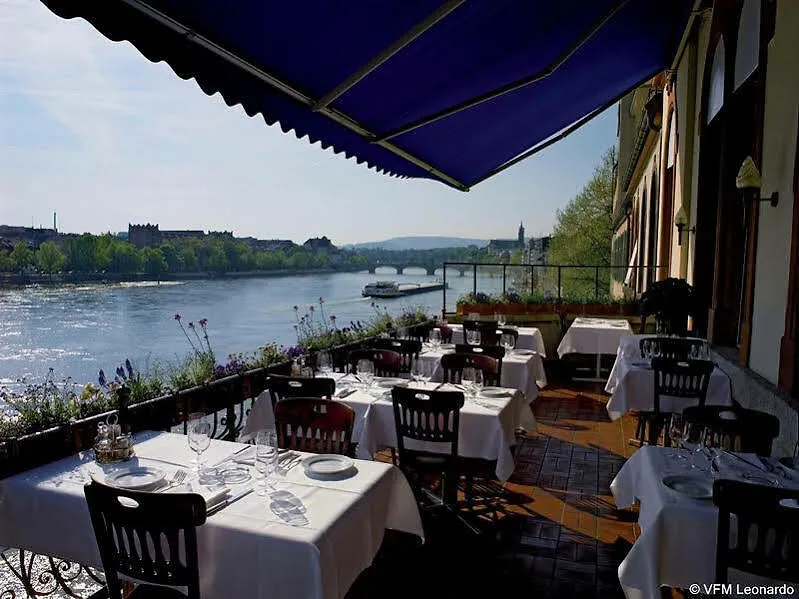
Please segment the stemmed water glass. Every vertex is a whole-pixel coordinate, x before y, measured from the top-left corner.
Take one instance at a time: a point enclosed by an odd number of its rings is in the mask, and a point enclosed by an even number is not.
[[[421,360],[417,358],[413,363],[411,374],[413,380],[420,383],[427,383],[431,378],[430,374]]]
[[[439,328],[433,328],[429,334],[429,342],[434,350],[439,350],[441,343],[441,332]]]
[[[194,470],[199,478],[201,470],[201,454],[210,446],[211,436],[211,425],[205,414],[192,414],[189,418],[187,433],[189,447],[197,454]]]
[[[497,317],[497,322],[498,326],[503,327],[504,327],[507,322],[506,316],[503,314],[498,314]]]
[[[466,339],[468,344],[471,345],[476,346],[480,345],[481,341],[481,335],[479,331],[473,330],[467,330],[466,333]]]
[[[330,353],[327,351],[321,350],[316,355],[316,366],[317,370],[321,375],[326,376],[330,376],[333,371],[332,359]]]
[[[483,388],[483,373],[480,368],[470,367],[463,368],[461,379],[464,387],[472,398],[476,398]]]
[[[356,373],[366,392],[369,392],[374,382],[375,373],[374,364],[371,360],[366,359],[362,359],[357,362],[356,369]]]
[[[683,455],[682,451],[685,449],[684,426],[682,415],[678,413],[673,413],[671,417],[668,433],[672,446],[677,447],[677,451],[673,454],[673,458],[683,460],[687,459],[687,456]]]
[[[267,488],[271,488],[270,477],[277,470],[278,456],[278,444],[276,432],[272,430],[262,430],[257,433],[256,438],[256,449],[255,466],[257,471],[261,474],[262,480],[258,494],[264,496],[267,492]]]
[[[500,342],[501,344],[509,355],[512,354],[515,347],[515,338],[513,334],[505,333],[500,336]]]

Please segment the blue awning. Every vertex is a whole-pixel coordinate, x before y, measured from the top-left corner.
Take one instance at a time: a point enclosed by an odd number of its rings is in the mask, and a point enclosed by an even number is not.
[[[689,0],[345,0],[42,0],[53,12],[65,18],[84,17],[112,41],[128,40],[150,61],[166,61],[182,79],[194,78],[206,94],[220,93],[229,105],[241,104],[250,116],[261,114],[265,121],[342,153],[383,172],[400,176],[433,178],[464,190],[565,128],[611,105],[629,90],[670,65],[682,37],[693,2]]]

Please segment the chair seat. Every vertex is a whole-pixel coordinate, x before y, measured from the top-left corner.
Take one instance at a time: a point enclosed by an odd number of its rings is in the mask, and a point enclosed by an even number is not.
[[[186,594],[175,588],[156,586],[143,584],[137,586],[132,593],[128,595],[128,599],[186,599]]]

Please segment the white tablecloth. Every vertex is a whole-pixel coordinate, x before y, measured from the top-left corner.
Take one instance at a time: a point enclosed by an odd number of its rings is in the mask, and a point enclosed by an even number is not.
[[[660,599],[659,587],[663,585],[687,589],[693,584],[708,584],[714,582],[718,511],[710,500],[696,500],[677,493],[664,486],[661,481],[666,474],[688,474],[687,461],[678,461],[668,457],[676,450],[645,445],[628,459],[611,484],[611,489],[618,508],[626,508],[638,502],[640,506],[638,522],[642,533],[619,567],[619,580],[628,599]],[[763,579],[753,580],[749,582],[762,583]]]
[[[654,406],[654,372],[648,364],[641,360],[623,355],[621,347],[612,371],[604,390],[612,395],[606,407],[611,420],[615,420],[631,410],[652,411]],[[732,405],[730,380],[725,373],[716,367],[711,374],[706,399],[706,405]],[[661,401],[661,412],[681,411],[687,406],[696,405],[697,401],[662,396]]]
[[[621,319],[617,320],[579,317],[574,320],[558,346],[558,356],[562,358],[566,354],[570,353],[593,354],[616,354],[620,341],[624,337],[632,334],[632,329],[628,321]]]
[[[512,448],[515,443],[515,429],[520,426],[532,433],[537,427],[533,414],[523,394],[510,388],[510,396],[499,398],[481,397],[474,401],[467,397],[460,415],[459,442],[459,455],[469,458],[478,458],[497,461],[495,473],[498,479],[504,481],[510,478],[514,469]],[[337,400],[353,408],[357,417],[353,432],[353,441],[358,443],[358,458],[371,459],[379,447],[396,447],[396,429],[390,392],[387,388],[381,396],[377,390],[373,395],[360,390]],[[274,416],[268,393],[263,393],[256,401],[243,431],[244,435],[251,436],[256,430],[274,427]],[[435,383],[421,384],[413,383],[413,386],[434,389],[439,386]],[[430,444],[417,447],[433,451],[441,450],[440,446]],[[341,390],[346,383],[342,382],[337,385]]]
[[[281,599],[341,599],[362,570],[369,566],[382,541],[384,529],[391,528],[423,536],[422,525],[414,497],[403,475],[393,466],[378,462],[356,461],[357,475],[345,480],[321,482],[308,478],[300,466],[279,477],[276,490],[289,493],[303,503],[307,522],[304,526],[290,525],[270,510],[270,498],[252,493],[212,515],[198,530],[199,564],[203,597],[267,597]],[[0,545],[20,547],[98,568],[102,567],[82,488],[97,466],[87,451],[82,458],[77,455],[0,481]],[[192,456],[184,436],[167,433],[149,433],[136,446],[138,463],[160,466],[170,478],[178,466],[188,467]],[[217,463],[243,446],[215,440],[203,456],[206,463]]]
[[[523,350],[519,349],[506,354],[502,361],[502,369],[501,386],[516,389],[524,393],[530,403],[537,398],[539,388],[544,388],[547,383],[546,375],[542,357],[534,350]],[[440,367],[441,356],[445,353],[450,353],[455,350],[432,350],[426,349],[420,356],[420,360],[428,373],[432,376],[434,381],[443,381],[443,374]]]
[[[546,357],[544,341],[539,329],[535,327],[514,327],[518,329],[519,335],[516,347],[519,349],[529,349],[534,350],[542,357]],[[452,343],[465,343],[463,332],[463,325],[458,324],[449,325],[453,332],[453,336]]]

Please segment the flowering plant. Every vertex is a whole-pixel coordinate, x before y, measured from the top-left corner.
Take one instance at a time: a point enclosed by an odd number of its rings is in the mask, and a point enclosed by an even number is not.
[[[642,295],[640,301],[641,313],[645,315],[654,315],[657,323],[657,329],[659,333],[668,334],[686,334],[688,316],[694,314],[696,306],[696,300],[693,287],[683,279],[668,278],[663,280],[652,283]]]

